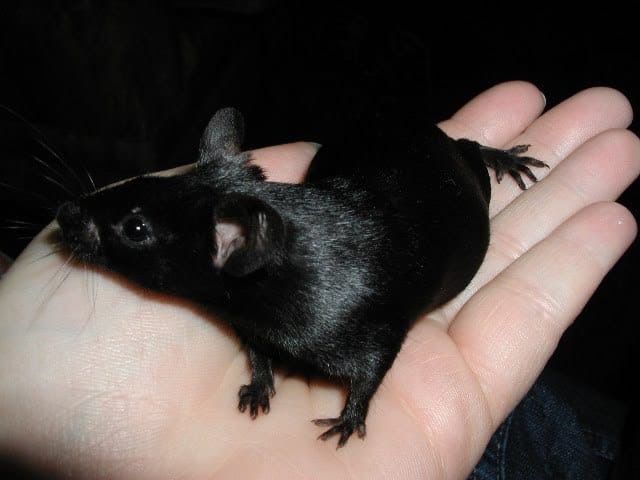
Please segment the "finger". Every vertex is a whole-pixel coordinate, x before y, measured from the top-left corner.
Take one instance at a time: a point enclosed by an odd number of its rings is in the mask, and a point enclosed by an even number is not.
[[[608,88],[593,88],[583,91],[566,100],[544,114],[529,126],[521,135],[507,143],[506,147],[523,144],[531,144],[527,155],[543,161],[552,168],[560,163],[564,158],[589,139],[609,129],[626,128],[631,122],[633,114],[629,101],[618,91]],[[499,186],[495,179],[495,175],[491,174],[492,184],[492,196],[489,213],[492,217],[499,212],[515,198],[523,193],[514,181],[502,181]],[[541,179],[550,173],[548,169],[535,169],[536,176]]]
[[[251,152],[252,162],[261,166],[266,176],[269,181],[291,183],[298,183],[304,180],[305,175],[308,168],[319,147],[318,144],[307,142],[297,142],[294,143],[257,149]]]
[[[507,142],[523,131],[540,113],[544,107],[544,98],[534,85],[523,82],[508,82],[489,89],[472,100],[449,120],[439,124],[448,134],[458,137],[476,138],[488,145],[501,145]],[[290,182],[299,182],[303,180],[309,165],[319,146],[305,141],[290,144],[264,148],[252,152],[253,161],[262,167],[269,181]]]
[[[261,167],[269,181],[292,183],[297,183],[303,180],[309,165],[320,145],[309,142],[296,142],[294,143],[266,147],[250,151],[251,158],[251,162]],[[186,173],[194,167],[194,164],[189,164],[157,172],[153,175],[164,176],[171,176]]]
[[[464,137],[474,139],[487,145],[500,146],[507,142],[523,131],[540,113],[544,107],[544,97],[535,86],[525,82],[508,82],[494,87],[477,96],[461,109],[450,119],[439,124],[444,131],[455,138]],[[263,168],[269,181],[296,183],[302,181],[319,145],[307,142],[297,142],[288,144],[252,150],[252,161]],[[157,173],[164,175],[172,175],[186,172],[192,166],[184,166]]]
[[[525,82],[508,82],[489,89],[472,100],[449,120],[439,125],[449,134],[457,138],[462,137],[477,139],[488,145],[502,145],[520,133],[540,114],[544,107],[544,97],[535,86]],[[309,142],[299,142],[290,144],[263,148],[252,152],[253,161],[262,167],[270,181],[289,182],[299,182],[303,180],[309,165],[319,146]]]
[[[492,219],[490,245],[483,265],[467,288],[431,318],[447,326],[467,300],[479,289],[575,213],[592,203],[616,200],[640,173],[640,139],[627,130],[611,130],[600,134],[583,144],[555,169],[544,182],[537,184],[525,195],[521,195],[506,208]]]
[[[455,344],[445,331],[428,322],[418,322],[410,331],[392,368],[388,373],[380,389],[381,396],[391,391],[397,399],[396,404],[404,409],[410,419],[426,435],[422,444],[434,446],[428,451],[438,455],[436,465],[446,465],[447,474],[435,475],[434,478],[463,478],[463,473],[469,471],[478,460],[477,454],[495,429],[489,416],[484,395]]]
[[[477,140],[487,145],[498,146],[505,144],[523,131],[543,111],[545,102],[544,97],[536,87],[526,82],[507,82],[494,87],[477,96],[456,113],[452,118],[439,124],[444,131],[455,138],[465,137]],[[291,144],[265,148],[253,151],[254,161],[262,167],[270,181],[295,182],[302,181],[310,163],[319,146],[305,141]]]
[[[533,85],[526,82],[514,81],[500,84],[489,89],[477,96],[469,102],[449,119],[438,124],[446,133],[454,138],[467,138],[488,146],[500,147],[512,140],[518,135],[538,117],[544,108],[545,104],[545,99],[542,93]]]
[[[495,427],[527,391],[537,377],[555,348],[562,334],[579,313],[605,275],[629,246],[636,234],[637,226],[631,214],[623,207],[614,203],[600,203],[586,208],[568,220],[548,237],[519,259],[470,299],[451,326],[449,333],[475,375],[485,395]]]

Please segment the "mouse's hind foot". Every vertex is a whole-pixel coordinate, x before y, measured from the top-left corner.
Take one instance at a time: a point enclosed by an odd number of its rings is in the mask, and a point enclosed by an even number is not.
[[[522,178],[522,173],[526,176],[533,182],[537,182],[538,179],[529,167],[550,168],[547,164],[537,159],[527,156],[519,156],[527,151],[530,145],[518,145],[506,150],[483,146],[479,147],[484,163],[495,171],[497,183],[500,183],[505,173],[509,174],[523,191],[527,188]]]
[[[337,448],[340,448],[344,446],[351,435],[356,432],[359,438],[364,438],[366,435],[366,428],[364,419],[353,416],[344,416],[336,418],[317,419],[312,421],[316,426],[330,426],[331,428],[326,431],[317,438],[325,441],[335,435],[339,435],[339,438]]]

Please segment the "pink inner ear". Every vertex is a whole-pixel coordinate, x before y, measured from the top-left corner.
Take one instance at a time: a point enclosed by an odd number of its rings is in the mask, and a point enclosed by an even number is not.
[[[213,258],[214,267],[223,268],[226,262],[233,252],[243,247],[246,240],[244,231],[241,225],[234,223],[229,220],[222,220],[216,224],[215,229],[216,252]]]

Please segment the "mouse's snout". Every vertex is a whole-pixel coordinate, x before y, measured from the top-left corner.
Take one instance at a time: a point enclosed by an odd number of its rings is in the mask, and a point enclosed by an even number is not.
[[[59,207],[56,215],[56,219],[62,231],[62,236],[64,243],[68,246],[77,250],[81,253],[95,253],[99,244],[99,237],[98,230],[94,222],[81,206],[73,202],[66,202]]]
[[[68,201],[63,204],[59,207],[56,215],[56,219],[63,230],[73,225],[80,223],[82,214],[80,207],[72,202]]]

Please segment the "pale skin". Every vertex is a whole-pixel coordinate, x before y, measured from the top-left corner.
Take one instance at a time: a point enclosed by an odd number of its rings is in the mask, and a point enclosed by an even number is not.
[[[541,181],[523,193],[509,177],[493,183],[491,245],[483,266],[467,289],[449,304],[417,322],[371,404],[365,441],[353,436],[344,449],[336,450],[335,439],[325,442],[315,439],[322,431],[309,420],[336,416],[343,404],[344,392],[333,384],[277,373],[270,413],[253,420],[237,411],[237,389],[249,380],[247,356],[232,331],[184,302],[145,293],[116,277],[75,267],[57,290],[66,268],[52,280],[66,258],[56,254],[33,262],[53,248],[42,233],[31,244],[0,283],[0,451],[8,451],[27,462],[80,478],[204,478],[464,479],[478,461],[490,436],[535,381],[557,344],[602,279],[636,237],[636,221],[624,207],[613,202],[640,173],[640,141],[626,129],[633,117],[628,101],[615,90],[600,88],[583,91],[541,115],[545,101],[536,87],[519,81],[496,86],[474,99],[441,125],[453,137],[467,137],[498,148],[531,143],[530,153],[552,167],[535,171]],[[271,180],[300,182],[316,148],[310,143],[295,143],[255,151],[256,162],[263,165]]]

